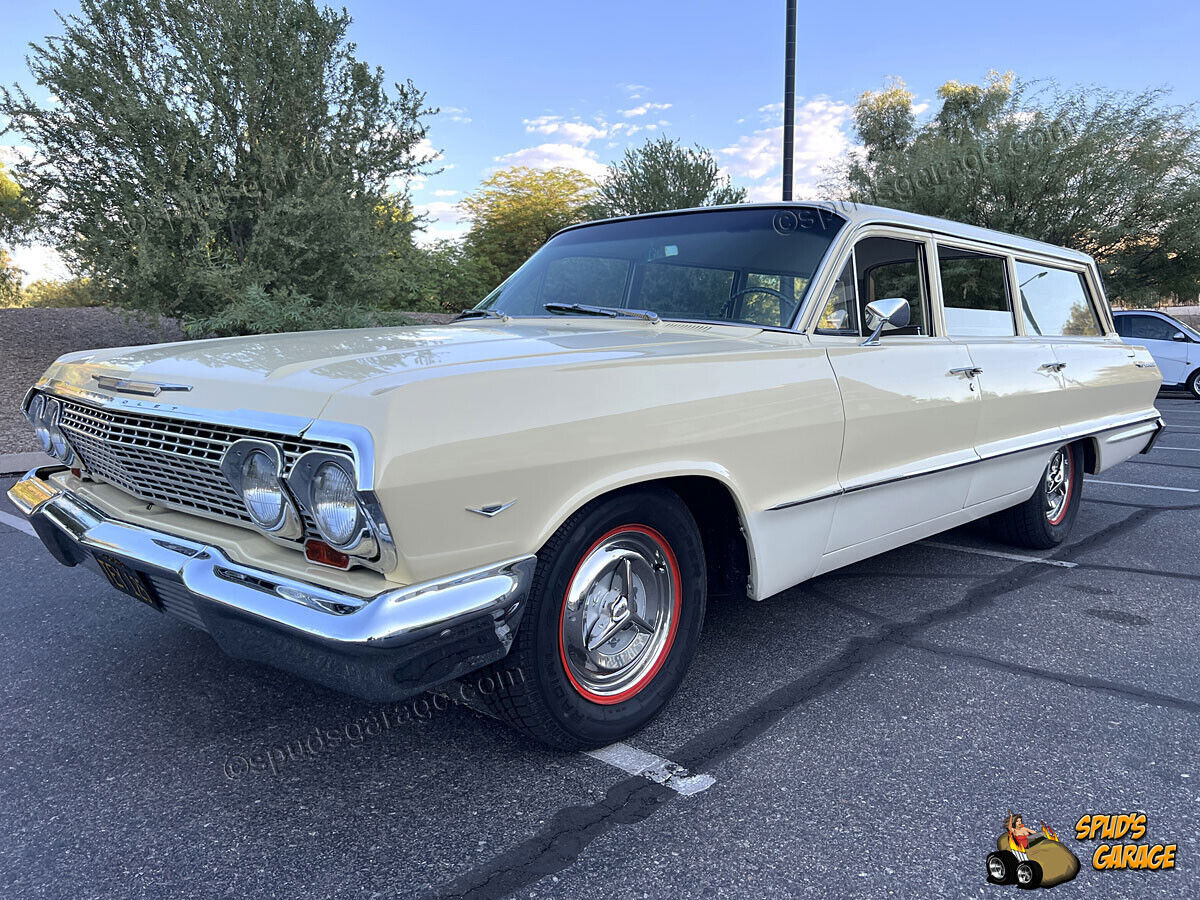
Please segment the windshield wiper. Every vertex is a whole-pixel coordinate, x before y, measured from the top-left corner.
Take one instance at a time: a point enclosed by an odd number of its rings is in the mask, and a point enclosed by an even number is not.
[[[480,317],[495,318],[507,321],[509,317],[500,310],[492,308],[473,308],[463,310],[455,318],[455,320]]]
[[[611,317],[626,317],[658,323],[660,319],[657,313],[651,310],[617,308],[574,303],[567,303],[553,302],[545,304],[543,308],[550,312],[573,313]]]

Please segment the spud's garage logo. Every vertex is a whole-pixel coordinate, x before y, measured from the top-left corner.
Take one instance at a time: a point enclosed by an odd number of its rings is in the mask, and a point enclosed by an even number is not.
[[[1061,843],[1055,831],[1043,821],[1039,830],[1025,824],[1022,816],[1013,814],[1010,810],[1004,821],[1004,830],[996,840],[997,849],[987,856],[987,880],[991,883],[1005,885],[1015,884],[1021,889],[1047,888],[1073,879],[1081,868],[1078,858]]]
[[[1102,840],[1092,855],[1092,868],[1099,870],[1127,869],[1142,870],[1173,869],[1175,865],[1176,844],[1114,843],[1123,839],[1134,842],[1141,841],[1146,837],[1147,819],[1144,814],[1127,814],[1123,815],[1083,815],[1076,824],[1076,839],[1080,841],[1089,840]]]

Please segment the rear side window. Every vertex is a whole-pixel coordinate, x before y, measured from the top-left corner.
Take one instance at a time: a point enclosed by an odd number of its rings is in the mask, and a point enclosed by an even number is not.
[[[1005,258],[951,247],[939,246],[938,255],[947,332],[951,336],[1012,336],[1016,334],[1015,323],[1008,297]]]
[[[1098,336],[1102,333],[1082,274],[1042,265],[1017,261],[1016,268],[1021,310],[1027,334],[1054,336]]]

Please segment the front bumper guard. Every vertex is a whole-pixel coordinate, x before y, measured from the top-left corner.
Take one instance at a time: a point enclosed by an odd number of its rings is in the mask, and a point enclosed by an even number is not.
[[[167,610],[206,630],[227,654],[280,668],[335,689],[374,701],[401,700],[505,657],[523,613],[536,562],[530,555],[426,583],[392,589],[366,599],[231,561],[218,547],[113,519],[82,499],[52,483],[48,477],[66,467],[35,468],[7,492],[52,555],[65,566],[94,562],[94,552],[115,556],[148,579]]]

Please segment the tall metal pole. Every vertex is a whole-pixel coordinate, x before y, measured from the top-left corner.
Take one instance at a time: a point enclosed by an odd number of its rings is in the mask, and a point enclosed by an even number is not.
[[[783,154],[783,176],[782,199],[787,202],[793,199],[793,173],[795,94],[796,44],[796,25],[797,5],[796,0],[786,0],[785,53],[784,114]]]

